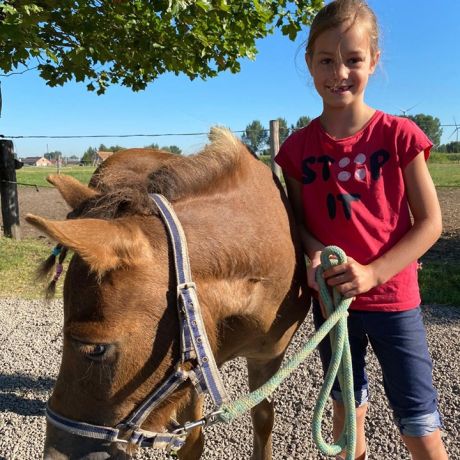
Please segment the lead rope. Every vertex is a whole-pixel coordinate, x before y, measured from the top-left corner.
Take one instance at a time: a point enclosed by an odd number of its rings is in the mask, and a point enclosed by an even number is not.
[[[353,299],[346,299],[334,288],[333,295],[331,299],[330,291],[323,276],[324,271],[331,267],[345,263],[347,258],[343,250],[335,246],[328,246],[321,252],[321,263],[316,273],[316,280],[320,288],[319,292],[321,300],[329,317],[335,312],[339,311],[343,312],[336,325],[330,332],[330,337],[332,353],[331,361],[313,413],[312,428],[314,442],[323,453],[330,456],[337,455],[346,448],[346,460],[351,460],[355,459],[356,437],[356,414],[351,355],[348,337],[348,328],[347,323],[348,309]],[[336,376],[338,378],[343,397],[345,409],[345,420],[344,427],[338,441],[334,444],[327,444],[322,436],[321,425],[324,411]]]
[[[353,299],[345,299],[334,289],[332,299],[326,283],[322,276],[323,271],[332,266],[346,262],[346,255],[341,249],[335,246],[327,246],[321,254],[321,265],[317,273],[317,280],[320,287],[320,297],[328,313],[328,318],[308,342],[272,377],[263,385],[253,392],[221,407],[221,412],[217,414],[217,419],[222,422],[229,423],[264,400],[274,392],[277,388],[308,356],[328,333],[331,332],[332,359],[314,410],[312,426],[314,441],[320,451],[329,456],[337,455],[346,449],[346,460],[353,460],[355,455],[356,433],[355,404],[350,349],[348,339],[347,318],[349,305]],[[344,429],[337,443],[330,445],[325,442],[321,433],[321,422],[324,411],[336,374],[338,377],[344,399],[346,418]]]

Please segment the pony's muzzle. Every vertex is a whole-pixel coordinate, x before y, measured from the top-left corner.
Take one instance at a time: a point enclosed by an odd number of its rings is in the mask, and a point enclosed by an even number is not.
[[[127,453],[122,445],[79,436],[68,433],[48,423],[47,426],[43,460],[126,460],[132,457]]]

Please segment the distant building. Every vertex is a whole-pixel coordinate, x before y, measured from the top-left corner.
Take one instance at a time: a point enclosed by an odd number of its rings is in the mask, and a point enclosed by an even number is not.
[[[110,151],[99,151],[96,153],[95,164],[96,165],[98,165],[105,161],[108,158],[113,155],[114,152]]]
[[[31,166],[45,167],[46,166],[52,166],[53,164],[52,162],[44,157],[40,157],[38,156],[36,157],[30,157],[22,158],[21,160],[24,165]]]

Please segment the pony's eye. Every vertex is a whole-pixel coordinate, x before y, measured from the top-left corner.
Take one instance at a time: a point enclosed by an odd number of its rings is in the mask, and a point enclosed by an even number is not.
[[[106,345],[100,344],[95,344],[92,349],[88,354],[89,354],[93,357],[99,357],[106,353],[107,348]]]
[[[96,361],[100,361],[104,360],[108,358],[108,352],[110,348],[110,344],[92,344],[77,342],[77,349],[85,358]]]

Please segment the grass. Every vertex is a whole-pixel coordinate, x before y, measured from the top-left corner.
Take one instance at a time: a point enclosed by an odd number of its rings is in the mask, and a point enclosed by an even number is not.
[[[56,167],[24,167],[16,171],[17,181],[24,184],[50,187],[51,185],[46,181],[46,177],[51,174],[56,174],[57,172]],[[87,184],[95,169],[93,166],[72,166],[70,167],[63,167],[60,172],[63,174],[69,175],[77,179],[83,183]]]
[[[437,163],[430,163],[429,161],[428,165],[430,172],[434,182],[437,187],[460,187],[460,163],[450,163],[445,164]]]
[[[3,237],[0,240],[0,296],[30,299],[43,297],[46,283],[39,282],[35,281],[35,271],[41,262],[47,258],[50,254],[52,246],[47,240],[27,239],[19,241],[13,240],[9,238]],[[59,282],[57,293],[61,290],[62,281]]]
[[[425,304],[444,304],[460,306],[460,263],[447,263],[430,261],[423,264],[423,268],[419,273],[419,281],[421,290],[422,302]]]

